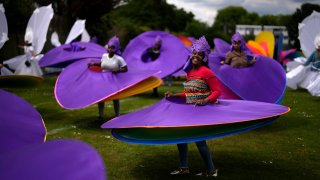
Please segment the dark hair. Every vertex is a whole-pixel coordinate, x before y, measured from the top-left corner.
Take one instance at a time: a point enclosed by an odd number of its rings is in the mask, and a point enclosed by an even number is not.
[[[204,62],[206,61],[202,61],[204,66],[207,66],[205,67],[209,68],[208,61]]]

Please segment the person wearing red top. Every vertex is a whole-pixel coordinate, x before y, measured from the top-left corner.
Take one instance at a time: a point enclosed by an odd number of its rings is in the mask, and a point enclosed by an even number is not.
[[[199,39],[200,40],[195,41],[192,47],[192,55],[189,61],[191,68],[187,73],[187,77],[186,82],[183,83],[184,87],[184,93],[176,93],[166,92],[165,95],[167,98],[172,97],[182,97],[186,98],[186,103],[190,103],[197,105],[205,105],[208,103],[218,103],[217,99],[221,93],[217,78],[214,74],[208,67],[208,56],[210,52],[210,47],[204,36]],[[216,177],[218,171],[215,167],[213,163],[211,154],[210,150],[205,141],[199,141],[195,143],[207,167],[207,171],[197,174],[198,175],[207,177],[212,176]],[[175,175],[180,174],[189,174],[187,155],[188,147],[186,142],[181,144],[177,144],[180,158],[180,167],[176,170],[169,174]]]

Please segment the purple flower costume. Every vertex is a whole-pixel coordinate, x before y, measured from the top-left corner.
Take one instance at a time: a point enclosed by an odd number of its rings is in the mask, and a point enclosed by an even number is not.
[[[281,115],[291,111],[288,107],[277,104],[253,101],[237,100],[222,100],[217,104],[208,104],[204,106],[196,106],[193,104],[186,104],[186,100],[182,98],[165,98],[157,103],[141,110],[117,117],[103,124],[101,128],[111,128],[114,137],[122,141],[139,144],[172,144],[193,142],[205,140],[219,137],[251,130],[265,125],[273,121]],[[210,48],[203,36],[191,46],[193,50],[205,52],[205,58],[209,56]],[[188,67],[184,69],[188,72]]]
[[[51,180],[60,179],[64,180],[71,179],[95,179],[102,180],[106,179],[104,164],[100,156],[95,149],[82,142],[73,140],[52,140],[45,142],[46,130],[40,114],[28,103],[16,95],[0,90],[0,111],[2,117],[0,121],[0,169],[1,179],[9,179],[13,180],[26,179],[46,179]]]
[[[103,47],[95,43],[81,42],[70,42],[72,43],[62,45],[58,47],[52,49],[45,54],[44,55],[39,62],[40,67],[52,67],[63,68],[74,62],[78,60],[92,58],[101,58],[101,57],[105,52],[106,54],[106,49]]]
[[[214,53],[210,54],[209,61],[209,67],[215,74],[224,86],[226,87],[239,97],[244,100],[259,101],[273,103],[281,103],[285,91],[286,85],[286,75],[284,70],[279,63],[272,59],[268,57],[264,56],[256,55],[256,63],[251,66],[242,68],[235,68],[225,64],[221,66],[220,61],[224,59],[227,51],[227,46],[225,42],[219,39],[215,39],[215,49],[218,49]],[[252,59],[253,55],[249,51],[245,44],[244,40],[240,34],[236,33],[232,38],[231,41],[241,41],[241,51],[247,53],[248,59]],[[233,48],[232,44],[229,50]]]
[[[78,61],[71,64],[62,71],[56,82],[54,93],[57,101],[61,107],[68,109],[76,109],[85,107],[104,101],[109,101],[123,98],[147,91],[159,86],[162,82],[161,79],[154,77],[160,72],[155,70],[140,70],[128,65],[128,71],[119,73],[107,72],[101,72],[100,66],[97,71],[93,68],[88,68],[88,62],[98,62],[101,60],[97,58],[91,58],[91,61]],[[116,37],[112,37],[108,43],[108,46],[114,46],[116,52],[119,56],[121,53],[119,39]]]
[[[185,63],[187,59],[189,54],[187,49],[179,39],[175,36],[165,32],[159,31],[149,31],[141,34],[130,41],[123,53],[123,56],[127,63],[128,67],[135,68],[153,70],[160,71],[162,72],[156,76],[160,78],[163,78],[172,74],[178,71],[182,68]],[[153,47],[155,42],[156,42],[156,38],[161,39],[162,43],[161,44],[160,55],[156,60],[152,61],[148,61],[147,63],[142,61],[142,57],[146,50]]]

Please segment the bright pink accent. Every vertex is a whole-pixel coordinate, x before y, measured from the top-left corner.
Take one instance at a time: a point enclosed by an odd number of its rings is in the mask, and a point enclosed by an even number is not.
[[[91,66],[90,65],[89,70],[97,72],[102,72],[102,68],[99,66]]]
[[[220,81],[218,80],[219,85],[221,90],[221,94],[219,98],[224,99],[231,99],[240,100],[242,99],[231,90]]]

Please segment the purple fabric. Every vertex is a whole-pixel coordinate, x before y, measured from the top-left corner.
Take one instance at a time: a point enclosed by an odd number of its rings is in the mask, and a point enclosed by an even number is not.
[[[222,83],[232,90],[236,94],[240,97],[245,100],[259,101],[273,103],[278,103],[282,97],[284,93],[286,86],[286,75],[284,70],[279,63],[272,59],[265,56],[261,56],[257,55],[256,62],[254,65],[248,67],[242,68],[235,68],[225,64],[223,65],[220,64],[221,57],[223,57],[223,54],[211,54],[209,60],[209,66],[210,68]]]
[[[33,106],[21,98],[15,95],[5,91],[0,90],[0,112],[1,116],[0,121],[0,154],[8,152],[22,147],[26,145],[37,143],[43,143],[46,135],[46,131],[40,114],[33,108]]]
[[[230,49],[230,44],[225,41],[222,39],[218,38],[214,38],[213,42],[214,42],[215,47],[214,48],[214,52],[216,53],[220,53],[225,54],[230,50],[229,47]]]
[[[144,69],[151,70],[161,70],[161,73],[156,76],[160,78],[163,78],[175,72],[184,65],[188,57],[189,53],[182,42],[175,36],[165,32],[159,31],[149,31],[141,34],[129,42],[129,43],[123,53],[123,56],[127,63],[129,68],[133,69],[134,68]],[[153,47],[154,41],[157,36],[161,36],[162,40],[162,45],[160,51],[160,55],[156,60],[147,63],[143,62],[141,58],[146,49]]]
[[[115,53],[120,56],[122,54],[120,50],[121,47],[120,44],[119,38],[117,36],[113,36],[108,42],[108,46],[114,46],[115,48]]]
[[[106,180],[106,171],[104,167],[104,163],[98,153],[90,146],[79,141],[72,140],[52,140],[52,141],[30,145],[10,153],[0,154],[0,169],[1,179],[8,179],[13,180],[28,179],[63,180],[71,180],[69,179],[86,180],[90,179],[99,180]]]
[[[186,76],[186,72],[182,69],[172,74],[171,76]]]
[[[52,49],[45,54],[44,55],[39,62],[40,67],[58,67],[63,68],[75,61],[88,58],[101,58],[104,53],[106,53],[106,49],[102,46],[99,45],[95,43],[81,42],[71,42],[73,43],[73,47],[84,47],[84,49],[79,51],[68,51],[69,48],[72,48],[71,44],[65,44],[53,49]]]
[[[208,61],[208,57],[210,53],[210,46],[207,41],[205,37],[203,36],[198,39],[199,40],[194,41],[192,47],[191,46],[191,51],[202,52],[206,53],[205,54],[205,56],[203,60],[203,61],[207,62]]]
[[[192,42],[192,43],[196,41],[196,38],[192,37],[188,37],[188,40],[189,38]]]
[[[117,117],[105,123],[100,127],[105,128],[123,128],[146,127],[172,127],[195,126],[216,125],[218,124],[235,123],[272,117],[287,113],[290,109],[284,106],[275,104],[261,102],[238,100],[220,100],[220,104],[213,104],[202,106],[196,106],[192,104],[183,104],[184,98],[175,99],[163,99],[159,102],[153,105],[141,110]]]
[[[232,46],[231,44],[230,50],[233,50],[233,41],[240,42],[241,47],[241,51],[243,52],[247,52],[247,53],[251,51],[246,47],[246,43],[244,39],[239,32],[237,32],[232,36],[231,40]]]
[[[88,69],[88,63],[91,61],[79,61],[70,65],[62,71],[56,82],[55,89],[55,95],[56,99],[61,106],[68,109],[73,109],[82,108],[101,101],[109,97],[142,81],[158,73],[157,71],[147,70],[143,70],[135,69],[129,66],[128,67],[128,72],[121,73],[103,72],[96,72]],[[100,60],[94,61],[99,62]]]

